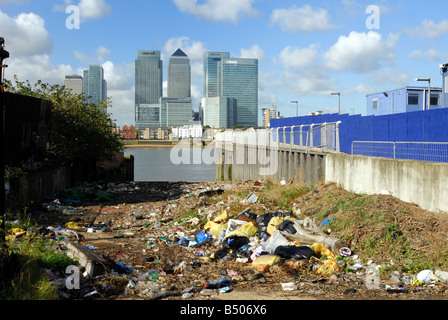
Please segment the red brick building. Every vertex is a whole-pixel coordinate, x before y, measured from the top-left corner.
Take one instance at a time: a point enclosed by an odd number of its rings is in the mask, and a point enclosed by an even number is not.
[[[136,129],[134,125],[129,126],[125,125],[122,129],[122,138],[125,140],[136,140],[137,138],[137,133]]]

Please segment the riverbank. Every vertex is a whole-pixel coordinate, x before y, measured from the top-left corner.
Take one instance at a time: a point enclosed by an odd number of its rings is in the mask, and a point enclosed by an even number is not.
[[[191,140],[168,141],[154,141],[140,140],[134,141],[136,140],[132,141],[124,141],[125,147],[125,149],[140,148],[171,148],[175,146],[188,146],[195,147],[200,145],[195,141]],[[201,143],[201,147],[205,147],[214,142],[212,141],[207,141],[203,146]]]
[[[177,144],[177,142],[169,141],[142,141],[139,140],[135,141],[124,141],[124,144],[126,149],[139,148],[171,148]]]

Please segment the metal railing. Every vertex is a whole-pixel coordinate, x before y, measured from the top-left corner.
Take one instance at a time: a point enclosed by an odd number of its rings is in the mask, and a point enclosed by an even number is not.
[[[378,157],[383,157],[397,159],[413,160],[420,161],[433,162],[448,163],[448,142],[402,142],[380,141],[354,141],[352,144],[352,155],[360,155]]]
[[[267,129],[251,130],[227,130],[217,133],[215,137],[215,141],[222,144],[231,143],[238,145],[270,147],[280,147],[294,149],[318,149],[324,152],[340,152],[339,126],[341,122],[304,125]]]
[[[275,128],[271,129],[273,138],[273,141],[284,146],[289,146],[289,148],[308,149],[312,148],[319,149],[325,152],[333,151],[334,152],[340,152],[340,146],[339,127],[342,122],[337,122],[318,124],[301,125],[297,126],[283,127]]]

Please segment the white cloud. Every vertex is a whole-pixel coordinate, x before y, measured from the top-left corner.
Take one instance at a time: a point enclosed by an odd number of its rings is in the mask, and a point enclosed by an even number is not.
[[[66,75],[76,73],[70,65],[53,65],[48,55],[35,55],[30,57],[11,57],[8,61],[8,67],[5,73],[5,79],[12,80],[14,75],[16,75],[20,81],[29,81],[33,84],[39,80],[46,83],[62,85]]]
[[[108,97],[111,97],[112,107],[107,111],[112,114],[111,119],[116,120],[117,126],[122,127],[125,125],[130,125],[135,123],[135,86],[124,89],[114,89],[108,90]]]
[[[192,70],[192,76],[201,77],[203,76],[203,60],[204,54],[207,50],[202,42],[198,41],[193,41],[188,37],[180,37],[176,38],[172,38],[167,41],[163,48],[164,55],[168,58],[164,58],[167,62],[171,56],[178,48],[182,49],[185,53],[190,58],[190,62]]]
[[[448,20],[443,20],[439,23],[438,24],[436,23],[432,20],[427,19],[422,22],[421,26],[412,29],[408,29],[405,31],[408,35],[435,39],[439,37],[444,34],[448,33]]]
[[[246,58],[257,59],[260,61],[258,62],[263,62],[265,58],[265,54],[263,50],[257,45],[256,44],[254,45],[248,49],[241,49],[240,56],[242,58]]]
[[[312,44],[307,48],[299,49],[301,48],[296,48],[289,46],[282,50],[278,58],[279,63],[286,68],[291,68],[295,69],[300,68],[305,68],[310,66],[314,64],[314,62],[318,55],[317,46],[316,44]]]
[[[110,56],[111,55],[111,51],[108,49],[102,46],[101,46],[95,51],[98,61],[102,62],[106,59],[105,58]]]
[[[369,76],[369,80],[374,83],[381,84],[382,86],[386,83],[399,86],[404,85],[408,85],[413,79],[412,74],[407,71],[400,70],[393,68],[387,68],[375,72]]]
[[[11,56],[24,56],[48,54],[51,53],[53,47],[53,43],[45,27],[45,21],[39,16],[33,13],[24,13],[20,14],[16,17],[10,17],[6,14],[0,11],[0,16],[1,36],[5,38],[5,45]]]
[[[198,0],[173,0],[175,4],[181,12],[191,14],[208,20],[230,22],[236,24],[242,16],[246,15],[253,16],[258,16],[258,11],[253,8],[252,4],[256,0],[228,0],[224,1],[220,0],[207,0],[203,3],[198,4]]]
[[[54,11],[61,11],[65,12],[67,6],[75,4],[79,7],[80,11],[80,16],[82,23],[90,19],[96,19],[101,18],[108,15],[112,13],[112,7],[104,0],[80,0],[77,4],[72,1],[74,0],[63,0],[61,4],[56,4],[53,8]]]
[[[318,9],[314,10],[310,5],[305,5],[304,7],[298,8],[294,5],[291,9],[277,9],[273,11],[270,19],[271,23],[280,25],[283,31],[296,32],[303,32],[322,31],[332,29],[335,27],[330,22],[330,17],[328,11],[324,9]]]
[[[392,33],[388,39],[383,39],[381,34],[373,31],[366,33],[351,32],[349,36],[340,36],[337,43],[330,48],[324,56],[325,60],[325,66],[330,69],[340,71],[362,73],[366,73],[381,68],[381,62],[392,62],[394,58],[393,50],[398,40],[398,36]]]
[[[81,19],[83,21],[90,19],[96,19],[108,15],[112,12],[112,7],[108,4],[107,4],[105,0],[81,0],[78,5],[80,9]]]
[[[416,50],[412,52],[409,56],[410,58],[429,59],[430,61],[439,62],[447,57],[447,54],[442,54],[438,51],[432,48],[429,49],[425,51],[417,50]]]

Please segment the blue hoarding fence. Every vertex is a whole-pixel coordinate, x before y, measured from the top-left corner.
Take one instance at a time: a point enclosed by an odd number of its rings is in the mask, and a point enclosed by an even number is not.
[[[344,153],[351,154],[352,143],[355,141],[379,141],[394,142],[398,141],[409,142],[428,142],[433,143],[448,142],[448,108],[437,109],[379,116],[368,116],[341,114],[328,114],[300,117],[293,118],[275,119],[271,119],[271,129],[279,128],[281,134],[282,128],[287,127],[309,126],[318,123],[333,123],[340,122],[338,131],[340,144],[340,151]],[[429,154],[436,152],[434,149],[427,149]],[[402,146],[409,151],[410,146]],[[377,156],[382,156],[380,152]]]

